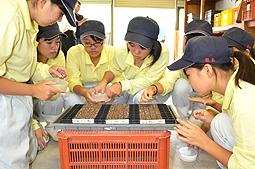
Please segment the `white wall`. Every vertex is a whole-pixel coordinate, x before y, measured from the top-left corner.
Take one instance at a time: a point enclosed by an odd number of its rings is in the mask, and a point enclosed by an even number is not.
[[[153,19],[158,23],[159,27],[165,31],[166,40],[165,43],[167,46],[169,50],[170,54],[170,61],[174,60],[173,59],[174,53],[174,40],[175,24],[175,20],[176,14],[175,9],[165,9],[145,8],[123,8],[118,7],[114,8],[114,28],[113,26],[114,31],[113,36],[114,34],[113,44],[116,46],[124,45],[125,44],[125,40],[124,39],[127,29],[128,24],[131,19],[137,16],[148,16]]]

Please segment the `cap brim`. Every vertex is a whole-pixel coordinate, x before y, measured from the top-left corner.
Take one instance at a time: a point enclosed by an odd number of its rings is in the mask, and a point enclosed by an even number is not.
[[[152,48],[155,41],[156,40],[151,39],[147,37],[146,36],[131,32],[127,32],[125,36],[125,40],[128,41],[137,43],[146,48]]]
[[[171,64],[172,65],[167,66],[168,69],[172,71],[177,70],[184,69],[189,67],[193,65],[194,65],[194,63],[186,60],[182,58]]]
[[[45,32],[41,34],[39,38],[51,39],[57,36],[67,37],[67,35],[58,31],[52,31],[50,32]]]
[[[184,34],[186,35],[197,34],[201,34],[205,36],[211,36],[209,33],[201,30],[192,30],[194,31],[190,31]]]
[[[80,36],[80,39],[82,39],[87,36],[92,35],[97,37],[101,39],[105,39],[105,35],[102,33],[94,31],[89,31],[84,33],[83,32]]]
[[[76,19],[75,18],[73,9],[64,3],[63,0],[61,0],[61,2],[64,8],[62,9],[67,19],[70,24],[71,25],[75,27],[76,27]]]

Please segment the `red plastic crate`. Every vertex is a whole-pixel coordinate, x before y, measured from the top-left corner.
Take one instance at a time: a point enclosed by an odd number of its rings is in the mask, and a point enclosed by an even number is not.
[[[79,131],[81,130],[69,131],[67,130],[58,132],[58,140],[60,155],[60,165],[61,169],[169,169],[170,149],[170,131]]]
[[[254,20],[255,18],[255,0],[243,0],[242,10],[243,18],[244,21]]]

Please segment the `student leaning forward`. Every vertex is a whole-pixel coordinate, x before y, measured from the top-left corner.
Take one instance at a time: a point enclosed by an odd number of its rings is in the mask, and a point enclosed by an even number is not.
[[[161,43],[157,40],[159,32],[159,27],[157,23],[152,19],[148,17],[135,17],[129,22],[125,38],[127,45],[116,49],[114,56],[113,61],[110,66],[110,71],[106,72],[103,79],[95,88],[95,92],[106,92],[109,98],[114,98],[112,103],[134,103],[137,98],[137,93],[142,90],[156,82],[163,74],[166,69],[169,59],[169,53],[167,48]],[[118,82],[114,83],[109,87],[105,86],[112,81],[115,77],[122,74],[124,75],[125,79]]]
[[[254,79],[255,66],[252,59],[246,56],[244,52],[236,51],[233,54],[229,48],[225,39],[221,37],[195,37],[188,42],[185,52],[182,58],[169,66],[170,70],[184,69],[190,83],[199,96],[204,96],[213,91],[224,95],[222,111],[228,113],[220,113],[214,117],[206,110],[194,110],[193,115],[204,122],[209,123],[213,140],[210,139],[202,130],[202,129],[189,121],[179,119],[175,129],[178,133],[181,140],[187,143],[198,147],[205,151],[218,161],[218,163],[221,168],[238,169],[255,169],[255,133],[255,128],[254,124],[255,118],[255,109],[254,105],[255,89],[255,77]],[[235,70],[233,60],[237,59],[239,64],[239,68]],[[233,131],[234,137],[229,136]]]
[[[50,68],[46,65],[37,63],[36,39],[36,35],[38,31],[38,24],[42,26],[46,26],[54,23],[62,18],[63,14],[67,14],[67,17],[73,26],[75,26],[75,21],[72,11],[76,1],[74,0],[0,0],[1,5],[0,10],[0,44],[1,48],[0,57],[0,127],[0,169],[7,169],[13,168],[18,169],[24,169],[29,168],[29,163],[34,157],[36,153],[36,149],[33,148],[34,142],[31,138],[36,138],[32,135],[34,134],[31,124],[31,120],[33,111],[32,106],[32,96],[44,100],[48,99],[59,91],[49,86],[50,81],[36,84],[36,85],[26,83],[31,79],[36,80],[44,79],[46,77],[53,76],[63,78],[66,76],[66,72],[64,68],[58,67],[52,67]]]

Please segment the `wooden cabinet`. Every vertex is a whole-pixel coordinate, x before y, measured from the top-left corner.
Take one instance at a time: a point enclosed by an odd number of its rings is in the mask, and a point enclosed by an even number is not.
[[[243,0],[240,4],[240,9],[237,16],[237,20],[234,24],[225,26],[213,27],[213,30],[214,34],[219,35],[223,33],[226,30],[234,26],[239,27],[250,32],[253,36],[255,39],[255,0]],[[188,17],[186,16],[190,13],[194,14],[195,16],[199,16],[199,20],[200,19],[204,20],[206,11],[211,9],[216,10],[214,9],[218,10],[219,6],[222,8],[219,10],[225,10],[230,8],[234,8],[236,6],[234,6],[236,1],[230,0],[186,0],[184,8],[185,8],[185,26],[187,23]],[[220,4],[221,5],[217,5],[217,3]],[[233,3],[230,5],[228,4]],[[232,4],[232,7],[228,7],[231,6]]]

